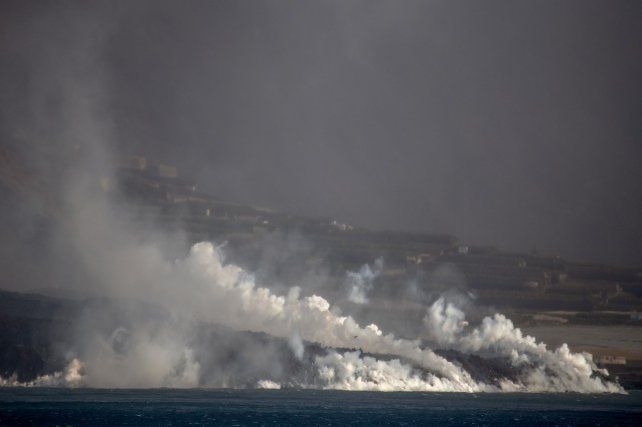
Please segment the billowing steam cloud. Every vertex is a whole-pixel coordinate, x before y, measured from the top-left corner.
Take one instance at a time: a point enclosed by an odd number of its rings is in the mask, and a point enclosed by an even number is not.
[[[441,347],[501,360],[515,369],[515,377],[492,382],[476,379],[459,364],[450,361],[422,345],[420,340],[399,339],[391,334],[385,334],[374,324],[362,327],[352,317],[341,315],[322,296],[301,296],[299,288],[292,288],[287,295],[275,295],[268,288],[257,286],[252,275],[235,265],[225,264],[222,249],[204,241],[193,246],[186,258],[172,262],[163,261],[158,252],[148,247],[139,249],[139,253],[128,252],[128,259],[147,269],[146,275],[138,273],[125,280],[127,292],[117,296],[140,296],[172,312],[174,316],[225,325],[235,330],[261,332],[288,339],[297,359],[302,360],[305,349],[303,340],[329,348],[360,349],[340,352],[332,350],[314,358],[315,375],[312,383],[299,383],[298,386],[361,390],[510,391],[621,392],[620,387],[603,379],[588,354],[572,354],[565,345],[552,352],[514,327],[511,321],[499,314],[484,319],[481,325],[467,332],[464,313],[440,298],[428,310],[425,321],[428,337]],[[141,323],[133,331],[117,327],[107,339],[97,338],[87,344],[79,356],[83,361],[83,376],[78,378],[77,360],[66,374],[55,375],[49,380],[90,386],[187,387],[208,385],[206,378],[202,378],[195,352],[184,338],[187,332],[170,325],[163,326]],[[257,387],[275,387],[279,384],[267,378],[256,383]],[[383,360],[368,356],[362,357],[361,352],[385,356]],[[46,383],[44,378],[35,383]]]
[[[367,356],[362,357],[360,351],[346,352],[342,354],[332,351],[327,356],[316,358],[315,363],[318,367],[322,386],[330,389],[380,391],[453,391],[451,384],[433,375],[428,375],[408,364],[401,362],[397,359],[386,361]],[[485,390],[485,387],[479,387],[478,390]],[[492,390],[489,386],[486,390]]]
[[[514,383],[507,380],[501,382],[502,388],[507,390],[552,391],[601,392],[607,391],[611,392],[622,391],[619,386],[602,380],[596,373],[607,375],[607,371],[598,369],[592,359],[591,355],[585,352],[575,354],[571,352],[566,344],[553,351],[548,350],[546,344],[537,342],[532,336],[524,336],[519,328],[515,328],[511,320],[500,314],[484,318],[479,326],[466,332],[468,324],[465,320],[465,314],[451,303],[447,303],[443,298],[439,298],[429,309],[424,319],[424,323],[429,336],[440,345],[459,350],[466,353],[507,359],[513,367],[520,368],[525,367],[521,383]]]

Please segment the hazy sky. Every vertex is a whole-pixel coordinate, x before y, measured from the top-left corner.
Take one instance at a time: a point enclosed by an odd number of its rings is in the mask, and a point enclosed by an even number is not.
[[[89,81],[97,93],[95,115],[113,130],[108,139],[115,148],[178,164],[181,172],[196,179],[203,190],[224,198],[306,214],[328,216],[364,226],[452,233],[465,242],[541,252],[618,264],[642,265],[642,1],[318,1],[234,1],[0,2],[0,122],[4,139],[31,127],[56,128],[55,114],[67,104],[60,102],[81,83]],[[40,98],[38,114],[33,113],[33,99]],[[93,103],[93,90],[84,94]]]

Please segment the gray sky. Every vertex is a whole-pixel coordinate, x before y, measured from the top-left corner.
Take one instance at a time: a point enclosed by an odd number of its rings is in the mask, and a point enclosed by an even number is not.
[[[642,3],[635,1],[581,1],[441,1],[231,2],[199,1],[99,2],[3,2],[0,6],[0,117],[3,137],[12,136],[27,127],[56,128],[58,109],[79,76],[99,87],[97,114],[112,129],[108,141],[115,148],[174,163],[200,183],[202,189],[224,198],[306,214],[329,216],[368,227],[454,233],[464,242],[559,254],[570,258],[642,266]],[[33,112],[33,98],[41,99],[38,115]],[[63,89],[49,90],[69,76]]]

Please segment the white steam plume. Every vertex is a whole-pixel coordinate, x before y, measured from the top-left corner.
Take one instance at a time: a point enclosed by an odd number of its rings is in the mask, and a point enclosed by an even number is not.
[[[551,391],[614,392],[621,391],[620,387],[595,376],[596,368],[588,355],[570,353],[565,345],[552,353],[529,337],[523,337],[510,321],[501,315],[485,319],[481,326],[466,335],[464,314],[441,298],[429,310],[425,320],[428,331],[435,342],[468,353],[507,358],[514,366],[524,368],[518,381],[503,380],[498,386],[477,381],[464,369],[422,346],[419,340],[398,339],[391,334],[384,334],[374,323],[362,328],[352,317],[340,315],[324,298],[315,295],[302,297],[298,288],[292,288],[286,296],[275,295],[267,288],[256,286],[253,276],[236,265],[224,263],[222,250],[204,241],[193,246],[185,259],[169,262],[163,260],[159,252],[151,247],[129,251],[119,261],[134,263],[118,269],[120,273],[133,271],[137,274],[115,278],[110,283],[125,283],[127,287],[111,288],[115,296],[144,298],[171,311],[176,315],[229,326],[233,329],[260,332],[287,339],[298,358],[302,357],[303,349],[302,340],[334,348],[358,348],[367,353],[392,355],[405,360],[384,362],[369,358],[360,359],[352,353],[334,354],[315,360],[324,386],[333,388],[397,390],[414,389],[449,391]],[[135,379],[135,386],[149,385],[198,386],[198,362],[193,359],[185,343],[161,334],[138,333],[141,337],[129,348],[123,361],[122,356],[109,354],[109,350],[87,355],[86,384],[106,383],[100,376],[116,372],[129,379],[127,374],[148,363],[145,356],[152,353],[155,368]],[[408,363],[422,370],[421,374],[413,370]]]
[[[598,392],[623,392],[620,386],[600,378],[597,374],[608,375],[606,370],[598,369],[589,353],[572,353],[565,343],[554,351],[548,350],[545,343],[536,341],[534,337],[524,336],[519,328],[515,328],[511,320],[500,314],[484,318],[479,326],[469,331],[466,330],[465,314],[451,303],[447,303],[444,298],[439,298],[427,311],[424,322],[428,336],[439,345],[471,354],[476,354],[488,357],[503,357],[510,361],[513,367],[525,369],[520,379],[521,384],[505,380],[501,385],[504,390]]]
[[[31,381],[23,382],[18,381],[15,375],[6,379],[1,377],[0,378],[0,387],[58,387],[63,386],[70,387],[74,387],[83,385],[84,366],[80,360],[73,358],[64,370],[50,374],[40,376]]]
[[[348,300],[356,304],[366,304],[370,301],[367,295],[373,287],[373,281],[380,275],[383,268],[383,258],[377,258],[372,268],[368,264],[364,264],[357,272],[349,271],[346,274],[345,284],[348,294]]]
[[[257,388],[262,389],[281,389],[281,385],[273,381],[269,380],[259,380],[257,383]]]
[[[303,359],[304,351],[304,345],[300,335],[297,330],[292,335],[289,340],[289,344],[296,358],[300,361]]]
[[[441,391],[450,390],[450,384],[433,375],[428,375],[415,368],[396,359],[388,361],[378,360],[372,357],[362,356],[359,351],[347,352],[342,354],[332,351],[325,356],[316,358],[315,363],[318,369],[322,387],[329,389],[369,391]]]
[[[210,243],[201,242],[193,246],[186,258],[172,262],[165,261],[154,247],[131,248],[119,259],[121,268],[110,267],[110,271],[119,273],[106,282],[125,286],[111,286],[112,297],[140,298],[169,310],[176,317],[225,325],[235,330],[261,332],[288,340],[297,360],[303,360],[304,340],[332,348],[353,348],[361,351],[335,352],[314,358],[318,383],[299,385],[352,390],[422,390],[445,391],[540,391],[623,392],[620,387],[601,378],[598,374],[607,374],[597,369],[587,353],[573,354],[565,344],[554,351],[526,336],[501,314],[485,318],[479,326],[469,331],[463,312],[441,297],[430,307],[424,320],[428,337],[442,348],[493,358],[500,358],[511,364],[518,374],[516,378],[504,378],[492,384],[476,380],[466,370],[422,345],[419,340],[398,339],[391,334],[384,334],[374,323],[362,328],[352,317],[340,315],[324,298],[315,295],[302,297],[299,288],[292,288],[286,296],[275,295],[269,289],[257,286],[252,276],[239,267],[224,262],[222,251]],[[27,385],[79,385],[103,387],[192,387],[204,385],[199,361],[185,336],[189,333],[174,324],[158,325],[153,321],[135,322],[130,329],[118,328],[106,338],[96,334],[84,344],[79,355],[83,363],[75,358],[65,372],[42,377]],[[393,360],[378,360],[373,357],[362,357],[360,352],[396,356]],[[255,386],[270,388],[279,384],[266,377]],[[1,381],[3,385],[20,385],[14,379]]]

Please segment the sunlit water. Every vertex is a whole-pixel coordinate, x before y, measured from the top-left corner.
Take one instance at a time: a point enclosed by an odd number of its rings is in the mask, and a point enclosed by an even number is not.
[[[164,389],[125,390],[20,388],[0,388],[0,425],[30,424],[35,425],[270,425],[463,425],[642,425],[642,392],[632,392],[628,395],[528,394],[395,393],[323,391],[313,390],[186,390]]]

